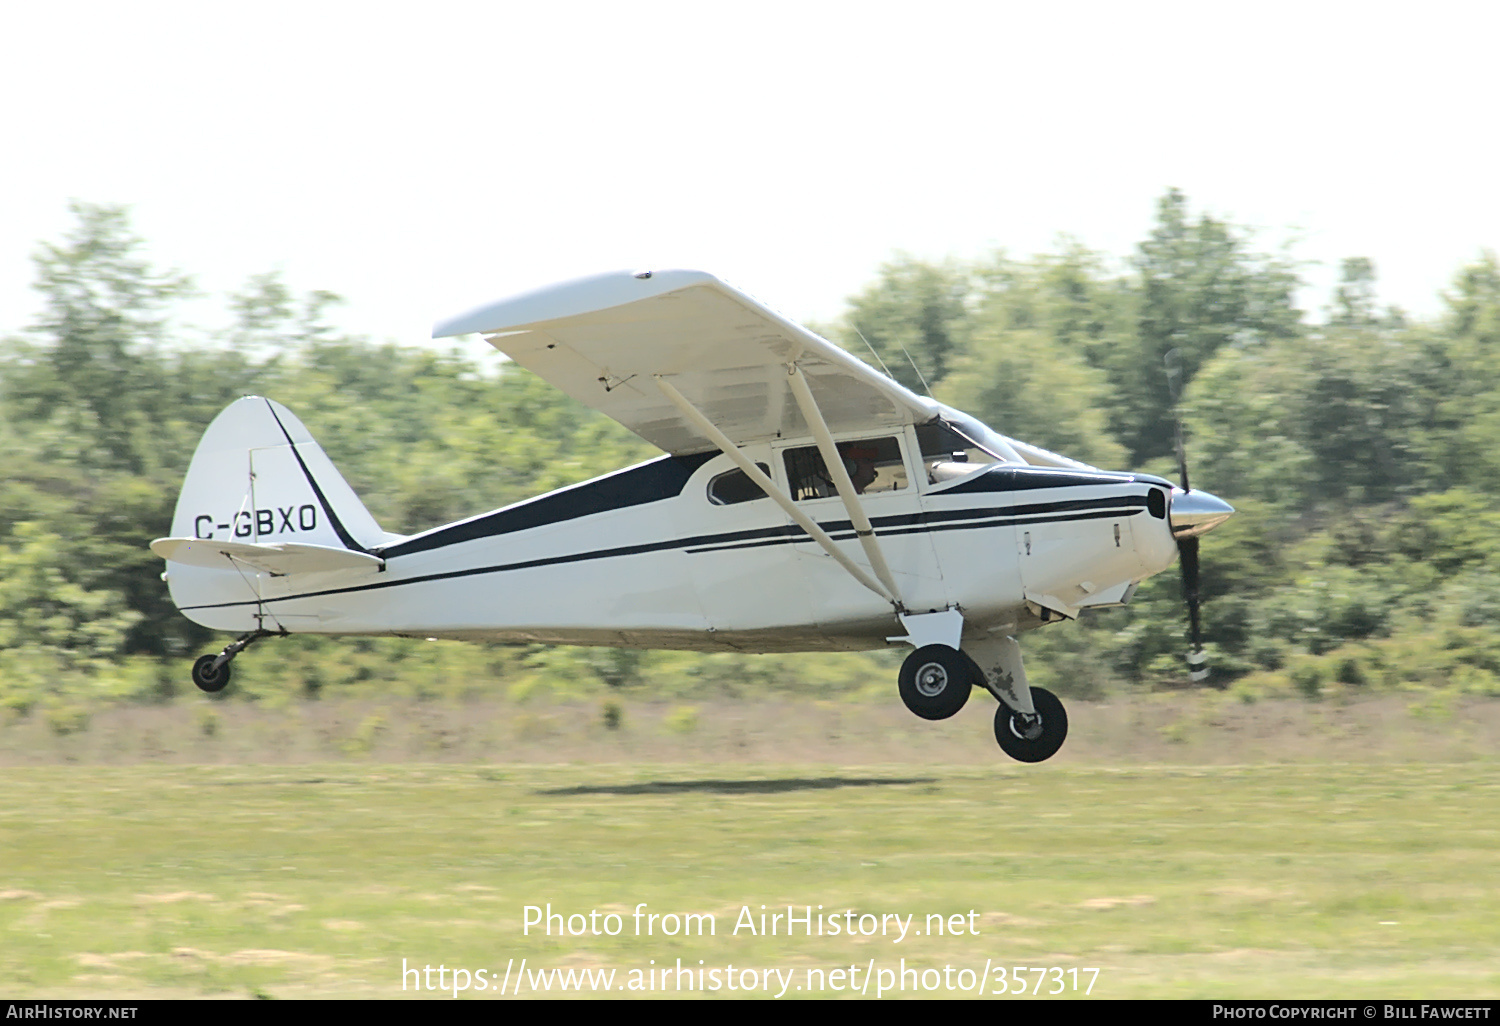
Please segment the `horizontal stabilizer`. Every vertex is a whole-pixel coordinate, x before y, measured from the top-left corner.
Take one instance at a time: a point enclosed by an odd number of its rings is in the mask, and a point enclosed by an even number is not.
[[[262,544],[194,538],[162,538],[152,542],[149,547],[157,555],[171,562],[213,569],[226,569],[237,563],[275,575],[351,569],[380,569],[384,562],[380,557],[349,549],[294,542]]]

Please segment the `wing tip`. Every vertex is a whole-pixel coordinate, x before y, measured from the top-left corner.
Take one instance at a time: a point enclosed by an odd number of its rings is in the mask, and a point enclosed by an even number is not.
[[[637,269],[612,271],[541,287],[480,306],[458,316],[437,322],[433,329],[432,338],[445,338],[476,333],[486,334],[523,328],[532,324],[600,311],[695,285],[711,283],[727,288],[722,281],[708,272],[685,269]]]

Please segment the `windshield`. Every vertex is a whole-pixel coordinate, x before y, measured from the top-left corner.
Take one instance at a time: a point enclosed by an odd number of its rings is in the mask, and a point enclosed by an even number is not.
[[[984,427],[976,422],[966,431],[942,417],[915,427],[922,461],[925,468],[929,484],[936,484],[963,476],[989,465],[1007,461],[993,443],[987,445],[977,438],[973,427]]]

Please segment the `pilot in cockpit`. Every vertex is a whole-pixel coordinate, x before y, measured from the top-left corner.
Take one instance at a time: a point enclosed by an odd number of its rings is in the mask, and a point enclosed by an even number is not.
[[[862,493],[875,479],[877,475],[876,461],[879,455],[877,450],[854,443],[844,443],[838,448],[844,460],[845,467],[857,493]]]

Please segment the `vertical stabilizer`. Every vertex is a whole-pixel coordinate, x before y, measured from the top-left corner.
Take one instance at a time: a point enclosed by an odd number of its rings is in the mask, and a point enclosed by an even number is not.
[[[388,538],[299,419],[283,405],[255,395],[233,402],[211,422],[194,453],[174,514],[171,538],[261,546],[316,546],[364,554]],[[196,622],[223,630],[252,630],[260,627],[258,605],[244,605],[260,599],[261,583],[256,569],[225,557],[222,569],[169,561],[167,578],[174,603]]]

